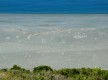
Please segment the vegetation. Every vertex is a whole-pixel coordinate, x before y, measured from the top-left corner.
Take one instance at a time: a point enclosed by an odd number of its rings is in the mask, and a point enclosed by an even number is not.
[[[72,69],[66,68],[58,70],[54,70],[49,66],[42,65],[42,66],[35,67],[34,66],[33,71],[27,70],[23,68],[19,67],[21,66],[14,65],[12,68],[8,69],[4,68],[6,69],[1,69],[0,72],[0,80],[108,80],[108,70],[103,70],[100,68],[70,68]]]

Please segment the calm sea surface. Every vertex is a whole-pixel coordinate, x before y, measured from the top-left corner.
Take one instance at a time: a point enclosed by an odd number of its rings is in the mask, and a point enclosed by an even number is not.
[[[9,67],[14,66],[12,65],[16,64],[23,67],[31,69],[35,66],[42,65],[48,65],[56,69],[62,68],[79,67],[101,67],[104,69],[108,69],[108,15],[106,14],[90,14],[74,15],[67,14],[69,15],[62,14],[56,15],[58,14],[40,14],[42,15],[36,14],[0,14],[0,68]]]

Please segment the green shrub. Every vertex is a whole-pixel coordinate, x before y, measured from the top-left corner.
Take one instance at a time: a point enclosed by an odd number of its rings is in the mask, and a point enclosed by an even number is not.
[[[3,69],[0,70],[0,71],[5,72],[9,70],[5,68]]]
[[[16,65],[15,65],[10,69],[1,69],[0,72],[0,80],[108,80],[108,70],[101,70],[101,68],[70,68],[72,69],[66,68],[58,70],[54,70],[50,67],[48,66],[43,66],[45,65],[36,67],[33,69],[33,72],[30,72],[30,70],[27,70]]]
[[[12,65],[14,66],[10,69],[13,70],[21,70],[21,67],[16,65]]]
[[[64,68],[66,69],[62,69],[57,71],[58,73],[67,77],[72,77],[74,75],[80,74],[80,71],[79,70],[74,68],[72,69]]]
[[[44,71],[53,71],[53,70],[50,66],[46,66],[42,65],[43,66],[34,67],[33,71],[34,73]]]

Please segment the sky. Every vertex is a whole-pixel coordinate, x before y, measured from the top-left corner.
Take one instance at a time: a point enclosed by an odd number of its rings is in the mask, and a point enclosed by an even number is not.
[[[53,14],[58,13],[70,13],[68,14],[74,13],[74,14],[78,13],[78,14],[82,13],[86,14],[87,13],[91,14],[89,13],[99,14],[97,13],[102,14],[100,13],[105,14],[107,14],[108,12],[108,0],[0,0],[0,13],[55,13]]]

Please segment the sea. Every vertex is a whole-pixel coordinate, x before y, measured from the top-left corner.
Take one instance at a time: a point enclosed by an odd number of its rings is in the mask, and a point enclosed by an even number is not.
[[[28,69],[32,69],[34,67],[41,65],[45,65],[50,66],[54,69],[69,68],[78,68],[85,67],[89,68],[100,67],[103,69],[108,69],[108,14],[0,14],[0,68],[9,68],[16,64],[17,65]]]

